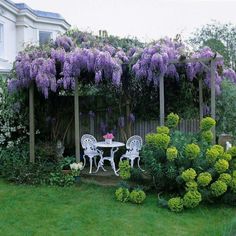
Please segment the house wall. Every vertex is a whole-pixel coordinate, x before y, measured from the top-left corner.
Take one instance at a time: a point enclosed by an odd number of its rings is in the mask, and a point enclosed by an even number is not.
[[[20,11],[7,1],[5,0],[0,0],[0,23],[3,24],[4,30],[4,49],[3,56],[0,56],[0,73],[8,71],[12,68],[12,65],[18,52],[23,50],[26,45],[31,44],[38,45],[39,41],[39,31],[48,31],[52,33],[52,38],[55,39],[58,34],[63,33],[69,28],[69,24],[65,21],[61,19],[55,19],[44,17],[38,17],[30,11],[26,10],[20,10]]]

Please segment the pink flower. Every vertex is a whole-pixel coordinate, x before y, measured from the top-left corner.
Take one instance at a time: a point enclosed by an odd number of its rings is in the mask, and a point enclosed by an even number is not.
[[[108,133],[102,137],[105,139],[114,139],[114,137],[112,133]]]

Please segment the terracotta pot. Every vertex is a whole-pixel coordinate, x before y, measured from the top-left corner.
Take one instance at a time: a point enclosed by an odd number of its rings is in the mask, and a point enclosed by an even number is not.
[[[224,147],[225,149],[226,147],[226,143],[227,141],[231,143],[233,143],[233,136],[229,134],[222,134],[219,136],[218,143],[218,144]]]

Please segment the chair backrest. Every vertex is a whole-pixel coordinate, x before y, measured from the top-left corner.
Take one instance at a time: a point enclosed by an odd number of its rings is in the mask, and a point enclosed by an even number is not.
[[[134,155],[139,154],[140,149],[141,150],[143,143],[142,138],[140,136],[136,135],[135,135],[131,137],[127,140],[126,147],[131,155],[134,154]]]
[[[89,134],[84,134],[81,138],[81,144],[84,150],[88,152],[91,151],[95,150],[97,148],[94,145],[94,143],[98,142],[97,141],[95,137]]]

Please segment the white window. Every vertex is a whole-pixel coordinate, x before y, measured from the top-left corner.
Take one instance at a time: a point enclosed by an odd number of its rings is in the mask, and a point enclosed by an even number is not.
[[[4,56],[4,33],[3,24],[0,23],[0,58],[3,58]]]
[[[52,36],[52,32],[44,31],[39,31],[39,44],[41,45],[46,44],[51,40]]]

